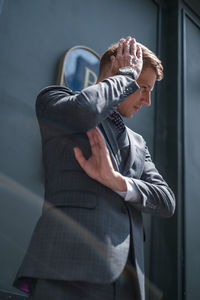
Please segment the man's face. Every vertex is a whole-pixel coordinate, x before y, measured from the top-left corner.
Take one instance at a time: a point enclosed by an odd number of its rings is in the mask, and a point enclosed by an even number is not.
[[[124,117],[129,118],[133,116],[142,106],[143,105],[150,106],[151,104],[151,91],[153,90],[156,79],[156,74],[154,70],[150,67],[148,67],[143,70],[137,80],[137,82],[140,88],[134,93],[127,97],[125,101],[121,102],[117,110]]]

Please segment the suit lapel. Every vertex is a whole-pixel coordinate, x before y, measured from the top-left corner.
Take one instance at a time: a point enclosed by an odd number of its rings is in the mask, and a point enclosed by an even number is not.
[[[109,126],[108,121],[106,118],[99,126],[104,136],[107,146],[108,149],[110,153],[114,168],[118,171],[119,171],[120,157],[120,153],[115,135],[111,127]]]
[[[130,176],[136,178],[140,178],[141,174],[142,174],[145,157],[145,152],[143,142],[142,144],[140,140],[138,140],[137,136],[134,136],[134,134],[131,129],[130,129],[126,127],[129,140],[130,147],[129,149],[129,153],[126,165],[125,166],[125,171],[124,171],[127,176]]]
[[[125,163],[124,173],[126,174],[133,165],[134,163],[136,151],[135,146],[129,132],[129,128],[126,127],[128,140],[129,140],[129,148],[127,156],[126,165]]]
[[[141,144],[141,142],[128,127],[126,127],[127,136],[130,147],[129,147],[127,155],[127,159],[123,170],[121,173],[124,175],[129,177],[140,178],[141,175],[143,170],[142,167],[144,164],[145,154],[143,144]],[[121,159],[122,159],[117,140],[115,134],[109,124],[109,122],[106,118],[99,126],[104,136],[111,158],[113,165],[116,171],[120,172],[119,168]]]

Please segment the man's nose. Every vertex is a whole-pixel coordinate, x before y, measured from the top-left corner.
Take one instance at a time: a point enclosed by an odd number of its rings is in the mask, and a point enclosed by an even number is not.
[[[144,96],[143,94],[142,100],[142,104],[148,106],[152,105],[151,104],[151,92],[147,92]]]

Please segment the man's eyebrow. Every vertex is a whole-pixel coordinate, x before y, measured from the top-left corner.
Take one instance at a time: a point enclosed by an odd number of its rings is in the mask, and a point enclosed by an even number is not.
[[[141,86],[144,86],[150,88],[152,90],[154,87],[154,85],[152,86],[148,84],[144,83],[142,83]]]

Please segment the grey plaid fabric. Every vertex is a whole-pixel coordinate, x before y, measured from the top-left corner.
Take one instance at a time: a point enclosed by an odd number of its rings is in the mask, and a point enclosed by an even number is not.
[[[110,118],[112,122],[115,126],[118,132],[118,133],[122,133],[125,129],[125,126],[123,121],[119,113],[115,111],[114,110],[110,116]]]

